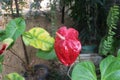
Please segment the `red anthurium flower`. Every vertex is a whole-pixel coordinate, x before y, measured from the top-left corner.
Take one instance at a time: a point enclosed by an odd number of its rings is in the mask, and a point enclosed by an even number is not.
[[[12,44],[13,43],[13,39],[11,38],[6,38],[2,43],[2,48],[0,50],[0,56],[8,47],[8,46]]]
[[[0,55],[6,50],[7,46],[7,44],[3,44],[1,49],[0,50]]]
[[[80,52],[81,48],[81,44],[79,40],[78,39],[78,34],[79,36],[78,31],[74,30],[76,29],[70,28],[68,29],[64,26],[62,27],[56,32],[55,43],[54,45],[55,51],[59,60],[66,66],[70,66],[73,62],[74,64],[74,62],[77,58]]]

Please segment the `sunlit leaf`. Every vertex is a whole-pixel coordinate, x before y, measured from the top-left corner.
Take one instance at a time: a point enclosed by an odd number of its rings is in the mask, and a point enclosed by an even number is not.
[[[36,28],[38,27],[34,28],[33,28],[27,32],[26,31],[23,35],[23,39],[26,45],[29,45],[34,47],[38,49],[45,50],[43,51],[48,51],[52,49],[53,47],[54,42],[54,38],[51,37],[47,31],[42,28]]]
[[[8,74],[7,77],[6,75],[4,80],[25,80],[22,76],[17,73],[12,73]]]
[[[5,38],[7,39],[3,40],[3,44],[7,44],[7,48],[10,48],[11,46],[14,42],[12,38]]]

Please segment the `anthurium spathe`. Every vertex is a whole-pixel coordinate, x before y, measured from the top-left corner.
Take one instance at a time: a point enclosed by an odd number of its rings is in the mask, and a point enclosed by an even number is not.
[[[78,35],[79,35],[77,30],[76,30],[72,28],[67,29],[66,26],[64,26],[59,29],[58,30],[56,33],[55,42],[54,46],[55,50],[56,53],[58,58],[65,66],[70,66],[73,62],[74,64],[74,62],[77,58],[80,52],[81,48],[81,44],[79,40],[78,39]]]
[[[13,43],[13,39],[9,38],[8,38],[4,40],[3,40],[2,44],[2,48],[0,50],[0,54],[1,54]]]

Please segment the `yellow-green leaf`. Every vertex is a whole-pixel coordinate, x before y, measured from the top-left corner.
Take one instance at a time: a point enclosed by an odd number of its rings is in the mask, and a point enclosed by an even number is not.
[[[12,73],[8,74],[7,77],[6,75],[4,80],[25,80],[22,76],[17,73]]]
[[[52,49],[53,47],[54,42],[54,38],[50,36],[50,35],[47,31],[42,28],[41,28],[35,27],[37,28],[33,28],[27,32],[26,31],[23,35],[23,40],[26,45],[29,45],[34,47],[38,49],[45,50],[43,51],[48,51]]]

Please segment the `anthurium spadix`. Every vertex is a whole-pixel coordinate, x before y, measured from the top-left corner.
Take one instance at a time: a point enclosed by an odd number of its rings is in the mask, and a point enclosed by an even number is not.
[[[73,62],[74,64],[74,62],[77,58],[81,50],[81,44],[79,40],[78,39],[78,35],[79,35],[77,30],[76,30],[72,28],[67,29],[64,25],[63,27],[62,27],[59,29],[58,30],[56,33],[55,42],[54,46],[55,50],[56,53],[58,58],[60,61],[61,62],[66,66],[70,66]]]

